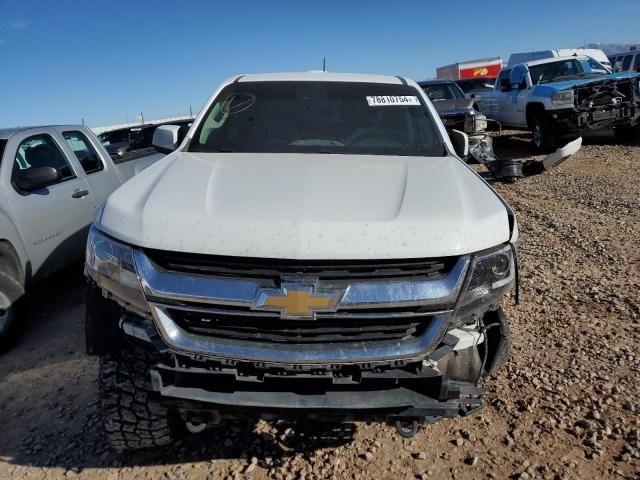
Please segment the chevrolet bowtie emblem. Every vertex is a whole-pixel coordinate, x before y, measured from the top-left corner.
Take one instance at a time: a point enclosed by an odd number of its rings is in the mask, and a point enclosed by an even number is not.
[[[341,297],[342,292],[333,290],[321,291],[316,291],[312,285],[289,284],[283,284],[281,289],[265,289],[260,292],[255,304],[255,309],[267,310],[276,310],[280,312],[282,318],[313,319],[317,311],[334,312]]]

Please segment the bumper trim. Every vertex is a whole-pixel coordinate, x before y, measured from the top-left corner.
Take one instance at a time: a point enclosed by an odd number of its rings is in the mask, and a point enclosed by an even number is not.
[[[298,414],[310,414],[314,412],[324,412],[330,415],[356,416],[369,414],[373,416],[387,415],[400,416],[454,417],[467,415],[483,407],[482,397],[487,391],[483,388],[467,383],[449,381],[445,378],[441,378],[438,389],[444,396],[436,398],[426,392],[422,393],[402,385],[392,388],[385,388],[361,390],[333,390],[317,392],[274,391],[262,388],[258,383],[255,388],[239,390],[227,390],[213,391],[198,387],[179,385],[165,385],[160,370],[151,370],[153,388],[165,402],[175,402],[190,409],[225,411],[258,410],[262,415],[271,412],[288,412],[294,416]]]
[[[449,313],[433,316],[423,335],[415,340],[378,345],[363,342],[337,346],[321,344],[312,348],[304,344],[298,345],[294,344],[276,345],[269,343],[247,342],[209,337],[190,333],[179,327],[168,314],[165,308],[155,304],[150,304],[151,311],[160,336],[169,347],[178,352],[200,356],[277,364],[318,365],[335,363],[353,364],[400,359],[406,360],[422,358],[436,347],[446,332],[450,317]]]

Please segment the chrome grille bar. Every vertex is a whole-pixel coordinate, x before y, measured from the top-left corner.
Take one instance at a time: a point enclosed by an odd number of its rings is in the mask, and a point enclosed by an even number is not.
[[[383,281],[353,281],[331,282],[317,281],[318,289],[339,287],[345,289],[345,293],[337,305],[337,310],[367,308],[397,308],[413,306],[421,306],[438,309],[451,308],[459,295],[470,260],[469,256],[462,256],[445,276],[436,279],[412,278]],[[146,296],[177,301],[208,304],[240,306],[254,308],[261,288],[274,287],[260,280],[242,279],[195,274],[188,274],[164,271],[156,267],[141,250],[136,250],[134,256],[137,270]]]

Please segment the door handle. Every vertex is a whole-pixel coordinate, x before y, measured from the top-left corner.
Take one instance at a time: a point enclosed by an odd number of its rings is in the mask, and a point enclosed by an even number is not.
[[[75,190],[72,195],[72,198],[81,198],[89,194],[89,190],[83,189],[85,190]]]

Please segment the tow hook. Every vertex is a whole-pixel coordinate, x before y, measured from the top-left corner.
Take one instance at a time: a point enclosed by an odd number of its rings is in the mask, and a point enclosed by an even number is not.
[[[207,427],[207,422],[205,421],[201,422],[195,421],[190,420],[185,422],[186,427],[189,432],[195,434],[200,433],[206,429]]]
[[[208,412],[204,415],[199,412],[181,411],[180,413],[183,419],[185,427],[190,433],[195,434],[200,433],[212,425],[216,425],[221,423],[220,415],[216,412]]]
[[[399,435],[404,438],[411,438],[415,436],[418,431],[420,426],[417,420],[395,420],[395,426],[396,430]]]

